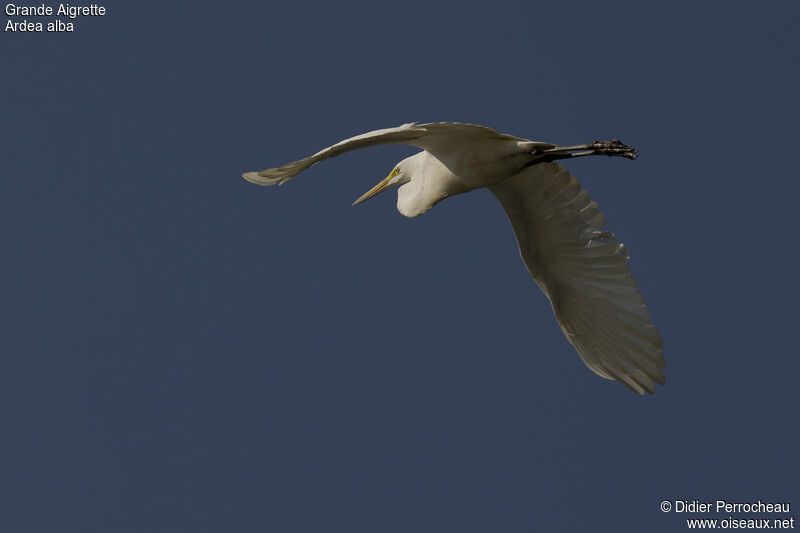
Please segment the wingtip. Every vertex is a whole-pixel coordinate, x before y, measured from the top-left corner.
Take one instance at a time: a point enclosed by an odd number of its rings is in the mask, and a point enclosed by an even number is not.
[[[268,177],[263,175],[263,172],[247,172],[242,174],[242,177],[249,182],[255,184],[263,186],[269,186],[281,183],[283,179],[279,177]]]

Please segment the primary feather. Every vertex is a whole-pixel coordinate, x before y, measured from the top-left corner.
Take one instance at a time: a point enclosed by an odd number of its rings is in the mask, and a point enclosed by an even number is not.
[[[602,230],[606,219],[576,179],[557,163],[539,163],[489,188],[504,208],[515,232],[522,258],[531,275],[550,300],[559,325],[586,365],[600,376],[616,380],[638,393],[654,392],[653,381],[664,384],[662,341],[652,321],[636,282],[629,270],[627,249],[610,233]]]

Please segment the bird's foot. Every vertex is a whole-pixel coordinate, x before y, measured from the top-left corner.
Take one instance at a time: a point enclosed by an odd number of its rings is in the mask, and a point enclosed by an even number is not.
[[[590,144],[590,149],[594,151],[596,155],[618,156],[633,159],[637,158],[637,151],[635,148],[625,145],[618,138],[610,141],[596,141]]]
[[[557,146],[544,149],[535,150],[531,153],[537,158],[529,164],[533,164],[543,161],[552,161],[592,155],[600,155],[624,157],[630,159],[634,159],[638,156],[635,148],[625,145],[619,139],[609,141],[597,141],[590,143],[580,145],[564,146]]]

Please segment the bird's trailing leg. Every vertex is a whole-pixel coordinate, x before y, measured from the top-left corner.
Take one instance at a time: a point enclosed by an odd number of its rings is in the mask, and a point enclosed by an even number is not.
[[[638,156],[635,148],[625,145],[619,139],[608,141],[597,141],[586,144],[567,146],[558,146],[547,148],[535,149],[531,153],[537,158],[528,165],[530,165],[544,161],[553,161],[557,160],[592,155],[600,155],[624,157],[630,159],[634,159]]]

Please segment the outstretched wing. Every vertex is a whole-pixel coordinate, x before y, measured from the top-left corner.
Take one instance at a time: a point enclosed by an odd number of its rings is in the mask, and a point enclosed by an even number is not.
[[[531,275],[549,298],[561,329],[589,368],[602,377],[616,380],[637,393],[654,392],[654,381],[664,385],[662,342],[628,266],[628,251],[612,234],[601,230],[606,220],[580,183],[557,163],[540,163],[490,188],[505,210],[517,237],[521,255]]]
[[[277,168],[272,168],[257,172],[244,173],[243,177],[250,182],[260,185],[268,185],[281,184],[313,165],[326,159],[357,149],[388,144],[408,144],[422,149],[435,150],[443,146],[456,147],[462,143],[479,138],[493,137],[526,141],[513,136],[499,133],[489,127],[451,122],[440,122],[423,124],[409,123],[396,127],[372,131],[346,139],[320,151],[309,157],[289,163]]]
[[[387,144],[407,144],[411,141],[418,138],[426,133],[426,129],[411,122],[397,127],[377,130],[351,137],[324,149],[309,157],[286,164],[280,167],[267,169],[260,172],[252,172],[244,173],[243,177],[250,182],[260,185],[271,185],[283,183],[302,171],[319,162],[346,152],[362,148]]]

